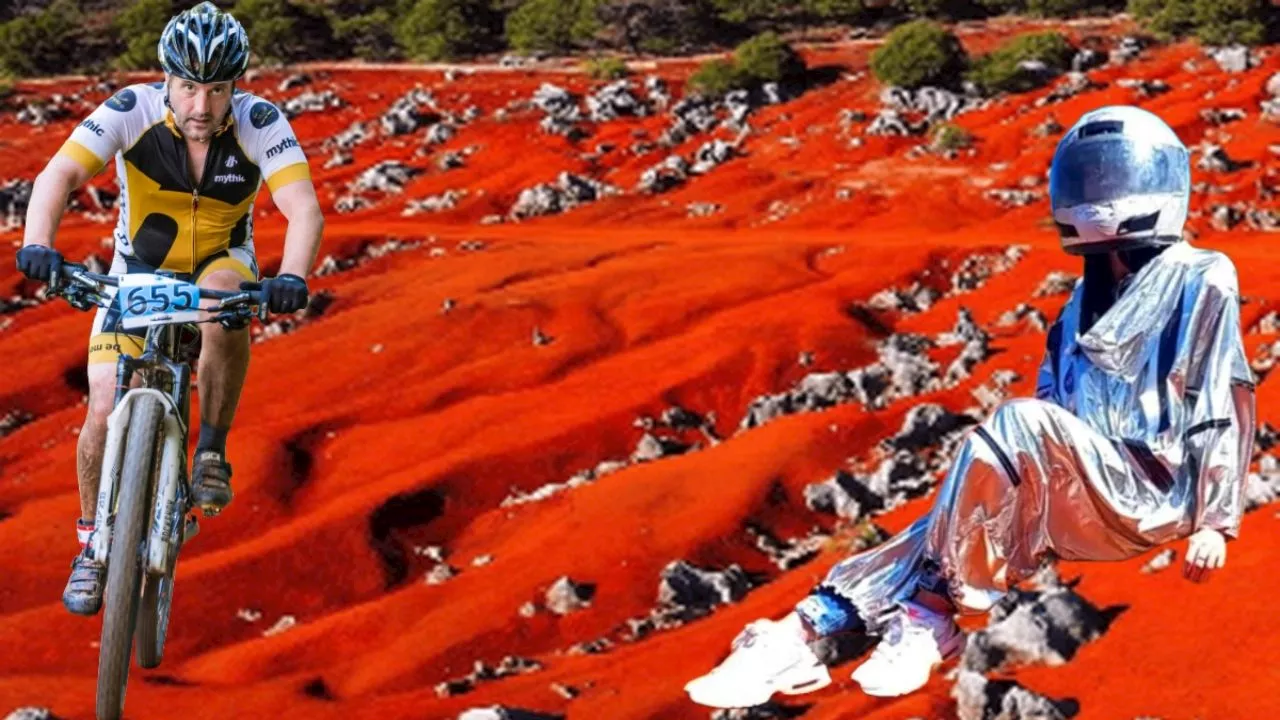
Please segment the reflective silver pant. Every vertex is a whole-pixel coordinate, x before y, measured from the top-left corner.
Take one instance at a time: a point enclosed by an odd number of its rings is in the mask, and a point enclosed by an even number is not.
[[[1063,408],[1041,400],[1025,399],[1005,403],[963,440],[931,511],[886,543],[838,563],[816,592],[849,601],[870,630],[876,630],[887,612],[936,575],[961,613],[986,612],[1013,585],[1033,574],[1044,560],[1051,557],[1075,560],[1121,560],[1189,532],[1190,515],[1171,501],[1167,481],[1152,482],[1129,448],[1101,435]],[[805,602],[797,608],[805,615]]]

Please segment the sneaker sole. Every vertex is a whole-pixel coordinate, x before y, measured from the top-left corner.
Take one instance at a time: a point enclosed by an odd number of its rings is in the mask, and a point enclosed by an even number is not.
[[[700,691],[698,681],[711,675],[703,676],[687,684],[685,690],[693,702],[704,706],[722,709],[733,709],[751,707],[767,703],[775,692],[787,695],[797,695],[810,693],[826,687],[831,684],[831,677],[825,666],[820,664],[799,669],[787,671],[770,683],[766,683],[753,694],[746,691],[736,690],[730,694]]]

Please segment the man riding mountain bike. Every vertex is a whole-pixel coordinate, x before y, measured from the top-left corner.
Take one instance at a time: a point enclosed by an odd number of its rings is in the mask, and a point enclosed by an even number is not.
[[[18,269],[29,278],[48,282],[59,274],[63,258],[52,244],[69,195],[114,160],[121,193],[111,274],[171,272],[206,289],[233,291],[259,278],[253,240],[253,205],[264,180],[288,224],[279,275],[262,281],[263,299],[272,313],[290,313],[306,307],[309,293],[305,278],[316,257],[324,223],[305,156],[287,120],[273,104],[234,87],[248,66],[250,49],[245,31],[236,19],[207,1],[171,18],[157,46],[165,81],[122,88],[82,122],[35,180],[26,218],[24,246],[17,254]],[[91,333],[88,356],[89,399],[86,420],[78,439],[77,464],[81,512],[76,531],[81,547],[63,595],[64,604],[73,614],[94,615],[101,609],[105,577],[103,560],[92,556],[89,538],[94,529],[97,495],[109,414],[114,400],[117,357],[141,354],[146,329],[123,329],[119,297],[109,308],[98,309]],[[201,427],[192,469],[193,503],[211,515],[220,511],[233,499],[225,443],[248,368],[250,340],[247,328],[231,329],[204,323],[197,372]]]

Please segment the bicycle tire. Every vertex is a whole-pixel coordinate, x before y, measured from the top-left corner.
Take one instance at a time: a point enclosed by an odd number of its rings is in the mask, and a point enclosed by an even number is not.
[[[145,534],[163,406],[155,397],[145,395],[134,400],[128,428],[109,557],[103,627],[101,639],[96,703],[98,720],[118,720],[122,717],[139,602],[141,580],[144,570],[141,550]]]
[[[162,663],[164,643],[166,639],[174,586],[175,563],[165,575],[154,575],[147,573],[143,576],[137,627],[135,633],[136,656],[138,665],[145,669],[153,669]]]

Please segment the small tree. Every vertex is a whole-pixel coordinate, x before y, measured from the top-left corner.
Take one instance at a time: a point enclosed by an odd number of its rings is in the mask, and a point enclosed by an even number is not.
[[[1023,92],[1039,86],[1049,77],[1059,74],[1069,68],[1075,49],[1063,35],[1054,32],[1028,34],[1015,37],[993,52],[976,59],[966,77],[987,93],[1004,92]],[[1047,72],[1032,72],[1025,69],[1022,63],[1034,60],[1045,64]]]
[[[128,70],[153,69],[158,64],[157,47],[164,28],[174,13],[173,0],[138,0],[115,18],[113,29],[126,48],[115,60],[115,66]]]
[[[451,59],[484,51],[493,46],[499,21],[491,7],[483,0],[417,0],[399,20],[396,27],[396,37],[407,56],[417,60],[430,61]]]
[[[629,72],[626,64],[622,59],[615,57],[598,57],[588,59],[584,65],[584,69],[591,78],[598,80],[616,80],[627,76]]]
[[[1026,0],[1026,8],[1030,14],[1046,18],[1068,17],[1091,14],[1107,14],[1122,9],[1125,4],[1123,0]]]
[[[0,25],[0,71],[17,76],[46,75],[67,72],[87,64],[76,48],[83,33],[83,17],[74,0],[57,0],[39,13],[21,16]]]
[[[805,64],[795,50],[771,30],[744,41],[734,51],[734,61],[738,72],[748,79],[755,82],[776,82],[796,80],[803,75]]]
[[[1207,45],[1226,45],[1234,43],[1253,45],[1263,44],[1275,37],[1280,26],[1280,14],[1268,6],[1268,0],[1129,0],[1128,11],[1143,21],[1147,28],[1165,38],[1175,38],[1192,35]]]
[[[600,28],[600,24],[596,17],[597,0],[527,0],[506,18],[505,27],[507,41],[513,48],[523,51],[541,50],[562,52],[570,50],[574,47],[588,44]]]
[[[748,86],[748,81],[732,61],[721,59],[712,59],[702,64],[690,77],[688,81],[689,87],[702,94],[711,97],[717,97],[723,95],[731,90]]]
[[[953,85],[958,81],[967,64],[967,57],[957,38],[937,23],[927,20],[916,20],[900,26],[890,33],[883,45],[872,54],[871,67],[877,78],[883,83],[911,88],[927,85]]]

